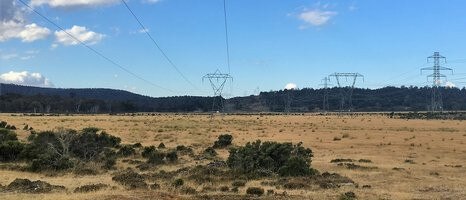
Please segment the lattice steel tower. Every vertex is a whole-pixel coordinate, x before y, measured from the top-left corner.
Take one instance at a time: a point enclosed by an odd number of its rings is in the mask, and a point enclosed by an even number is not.
[[[440,89],[441,85],[441,79],[444,78],[446,79],[446,75],[440,73],[440,71],[453,71],[451,68],[449,68],[441,66],[441,63],[446,63],[446,57],[442,56],[439,52],[433,52],[435,53],[427,58],[427,62],[432,62],[433,59],[434,66],[432,67],[423,68],[421,69],[421,73],[426,70],[433,71],[433,73],[427,76],[427,79],[432,78],[433,84],[432,83],[431,104],[429,110],[432,112],[439,112],[443,111],[443,104],[442,97]]]
[[[322,81],[323,83],[319,85],[323,86],[323,94],[324,92],[323,97],[323,111],[329,111],[329,101],[328,103],[329,89],[328,91],[329,86],[331,86],[332,85],[328,82],[330,82],[330,78],[329,77],[325,77]]]
[[[224,103],[222,95],[223,90],[225,85],[228,80],[232,81],[233,79],[232,75],[222,73],[217,69],[214,73],[210,73],[203,76],[202,80],[208,79],[210,83],[213,90],[214,96],[212,106],[212,112],[219,111],[217,112],[222,112],[224,108]],[[219,102],[215,102],[217,98],[219,98]]]
[[[334,73],[328,76],[330,77],[334,77],[340,90],[340,95],[341,99],[340,104],[340,112],[345,111],[352,111],[353,106],[352,105],[352,97],[355,84],[356,84],[357,78],[363,78],[363,82],[364,80],[364,76],[358,73]],[[343,88],[341,82],[344,77],[347,83],[349,78],[351,82],[348,86],[343,86]],[[345,101],[347,105],[345,108]]]

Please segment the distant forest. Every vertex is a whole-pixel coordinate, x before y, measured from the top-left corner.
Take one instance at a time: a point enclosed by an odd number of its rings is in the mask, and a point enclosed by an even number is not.
[[[0,84],[0,112],[17,113],[117,113],[140,112],[207,112],[211,111],[214,98],[210,97],[182,96],[155,98],[136,94],[122,90],[104,89],[70,89],[42,88],[9,84]],[[325,89],[316,89],[306,88],[299,90],[286,90],[263,92],[255,96],[237,97],[225,100],[225,112],[321,112],[323,107],[323,97],[325,93]],[[386,87],[378,89],[367,89],[355,88],[353,92],[353,111],[423,111],[428,110],[430,102],[431,87]],[[453,111],[466,110],[466,89],[452,88],[441,88],[443,98],[444,110]],[[330,112],[340,110],[340,95],[344,88],[327,88],[329,107]],[[345,109],[349,103],[346,101]],[[220,101],[217,96],[216,102]]]

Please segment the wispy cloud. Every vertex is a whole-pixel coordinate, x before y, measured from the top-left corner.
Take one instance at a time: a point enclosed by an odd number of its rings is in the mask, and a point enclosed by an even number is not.
[[[317,26],[322,26],[330,22],[330,20],[338,14],[338,12],[334,11],[329,11],[317,9],[312,9],[314,10],[309,10],[301,12],[298,16],[298,18],[304,22],[305,24],[300,26],[301,29],[305,29],[311,27],[309,26],[314,26],[319,27]]]
[[[23,53],[9,52],[7,53],[0,51],[0,60],[10,60],[15,59],[28,60],[34,58],[39,52],[40,51],[30,50]]]
[[[79,44],[79,42],[67,34],[68,33],[72,35],[74,37],[88,45],[92,45],[97,43],[101,41],[105,36],[104,34],[97,33],[89,30],[85,27],[75,25],[71,28],[64,31],[57,31],[55,32],[56,42],[55,44],[59,43],[66,46],[77,45]],[[56,48],[57,46],[58,45],[52,45],[52,48]]]
[[[74,7],[94,7],[98,6],[107,5],[117,4],[121,2],[121,0],[31,0],[30,5],[35,6],[47,5],[51,7],[61,8]]]
[[[143,3],[154,4],[159,2],[163,0],[142,0]]]

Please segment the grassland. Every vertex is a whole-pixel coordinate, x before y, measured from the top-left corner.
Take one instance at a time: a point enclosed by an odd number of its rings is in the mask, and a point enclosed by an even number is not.
[[[333,189],[316,188],[301,190],[286,190],[287,196],[264,196],[263,199],[338,199],[341,193],[352,191],[361,199],[466,199],[466,125],[463,121],[445,120],[416,120],[392,119],[379,115],[338,116],[302,115],[285,116],[277,115],[236,115],[218,116],[212,119],[208,116],[174,114],[122,116],[96,115],[70,116],[29,116],[2,114],[0,119],[21,129],[26,124],[36,130],[49,130],[61,127],[80,129],[88,127],[99,127],[111,134],[120,137],[125,144],[140,143],[145,146],[153,145],[158,146],[162,141],[169,149],[181,145],[190,146],[197,154],[212,144],[220,134],[228,133],[234,136],[233,145],[242,145],[255,140],[299,143],[303,141],[303,146],[311,148],[314,153],[312,167],[322,172],[335,172],[352,179],[358,185],[348,185]],[[46,174],[26,172],[0,167],[0,184],[6,185],[17,178],[27,178],[33,180],[42,180],[53,184],[65,186],[68,191],[44,194],[2,193],[0,199],[189,199],[193,197],[170,187],[163,187],[159,190],[152,191],[140,190],[127,190],[112,180],[112,171],[94,176],[79,176],[69,173],[50,176]],[[175,164],[164,165],[156,170],[172,171],[184,167],[209,163],[183,157]],[[84,184],[104,183],[113,187],[101,191],[81,194],[71,192],[76,188]],[[284,189],[261,185],[261,179],[247,182],[247,186],[256,186],[274,190],[279,194],[283,194]],[[28,131],[16,130],[20,139],[25,140],[30,135]],[[351,159],[354,165],[340,164],[334,159]],[[119,160],[116,167],[121,170],[132,166]],[[225,160],[228,156],[228,150],[218,150],[219,157]],[[210,195],[222,195],[222,191],[205,192]],[[196,189],[201,190],[203,186],[187,183]],[[244,187],[237,194],[245,194]]]

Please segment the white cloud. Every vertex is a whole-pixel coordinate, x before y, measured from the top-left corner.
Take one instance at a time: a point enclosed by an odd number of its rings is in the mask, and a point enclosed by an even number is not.
[[[41,27],[34,23],[27,25],[26,25],[22,22],[21,22],[10,20],[11,21],[6,21],[0,22],[0,42],[3,42],[12,39],[20,39],[24,42],[31,42],[42,39],[46,38],[50,33],[50,29],[43,27]]]
[[[56,41],[58,43],[62,44],[66,46],[74,45],[78,45],[80,43],[66,33],[67,32],[72,35],[76,38],[88,45],[92,45],[97,43],[101,41],[105,36],[104,34],[97,33],[89,30],[85,27],[78,26],[74,25],[71,29],[67,29],[65,33],[65,31],[55,31]],[[52,48],[57,46],[56,45],[52,45]]]
[[[456,85],[452,82],[448,81],[445,83],[445,87],[452,88],[456,87]]]
[[[333,11],[323,11],[319,9],[313,9],[315,10],[310,10],[302,12],[298,16],[299,19],[305,22],[305,25],[304,25],[299,28],[307,28],[310,26],[322,26],[328,23],[332,18],[338,14],[337,12]]]
[[[297,89],[297,85],[294,83],[288,83],[285,87],[284,89],[287,90],[293,90]]]
[[[0,42],[2,42],[13,39],[20,39],[24,42],[32,42],[37,40],[46,38],[50,34],[50,30],[44,27],[41,27],[34,23],[30,24],[26,24],[24,16],[24,13],[14,0],[0,0]]]
[[[35,6],[47,5],[51,7],[92,7],[104,5],[109,5],[116,4],[121,2],[121,0],[31,0],[30,5]]]
[[[0,82],[3,83],[8,83],[21,85],[25,85],[43,87],[54,87],[53,83],[51,83],[49,79],[46,78],[39,73],[31,73],[27,71],[17,72],[11,71],[7,73],[5,73],[0,75]]]
[[[33,42],[33,41],[45,38],[49,35],[51,31],[47,28],[38,26],[38,25],[34,23],[32,24],[26,25],[23,30],[19,33],[19,38],[21,38],[23,42]]]

